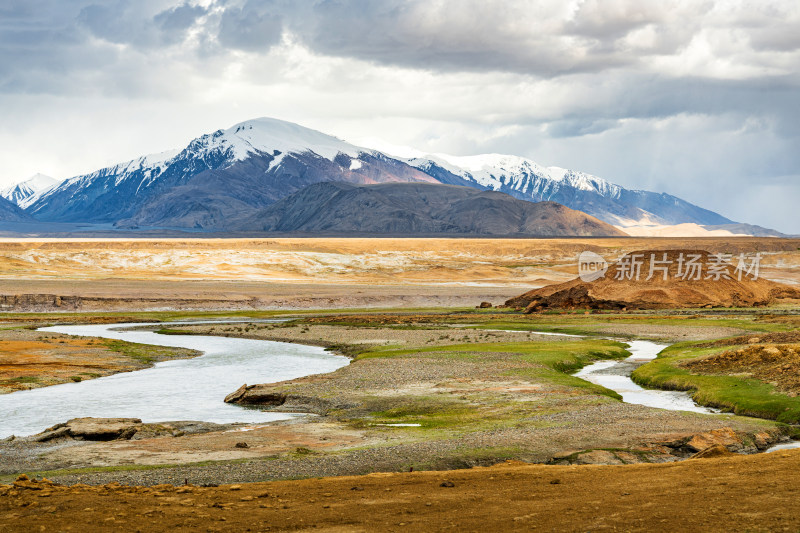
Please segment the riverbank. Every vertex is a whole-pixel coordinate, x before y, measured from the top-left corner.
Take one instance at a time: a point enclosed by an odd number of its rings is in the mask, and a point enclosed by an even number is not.
[[[244,428],[236,432],[220,432],[95,443],[83,442],[18,445],[18,462],[5,468],[6,475],[34,471],[65,483],[105,483],[113,480],[133,484],[240,482],[406,470],[461,468],[512,459],[534,462],[593,462],[622,463],[674,461],[700,451],[697,446],[718,443],[713,431],[722,432],[725,447],[751,454],[782,438],[783,431],[772,422],[729,416],[708,416],[655,409],[618,402],[612,392],[568,375],[581,365],[605,357],[626,357],[619,343],[594,338],[582,339],[542,336],[525,329],[566,327],[575,330],[606,327],[675,338],[709,338],[757,328],[782,328],[786,326],[736,318],[684,318],[596,315],[532,316],[460,312],[455,314],[385,313],[362,315],[332,313],[287,323],[187,324],[170,327],[193,334],[288,341],[329,346],[349,354],[354,362],[334,372],[250,389],[281,401],[275,410],[313,412],[316,416],[308,420]],[[497,331],[501,324],[519,331]]]
[[[693,398],[699,403],[743,415],[776,420],[783,423],[796,425],[800,423],[800,378],[800,331],[793,331],[750,335],[725,339],[717,342],[688,342],[676,344],[664,350],[660,359],[633,372],[633,379],[642,385],[670,390],[691,391]]]
[[[114,374],[139,370],[153,366],[156,362],[197,357],[201,351],[134,343],[117,340],[87,337],[77,337],[32,329],[35,323],[23,324],[0,328],[0,394],[66,383],[80,382]]]

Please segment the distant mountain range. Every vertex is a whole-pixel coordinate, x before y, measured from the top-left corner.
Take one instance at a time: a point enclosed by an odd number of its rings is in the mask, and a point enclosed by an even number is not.
[[[589,174],[552,167],[546,168],[522,157],[495,154],[461,157],[439,154],[410,159],[395,157],[379,151],[355,146],[332,136],[285,121],[261,117],[194,139],[185,149],[140,158],[67,180],[55,186],[15,192],[12,199],[40,222],[112,224],[119,228],[178,228],[200,230],[276,231],[268,220],[279,226],[292,218],[289,213],[277,220],[278,202],[318,183],[331,182],[367,185],[394,183],[421,183],[460,186],[503,193],[528,202],[556,202],[616,226],[695,224],[701,226],[748,228],[722,216],[668,194],[626,189]],[[526,226],[518,204],[495,195],[467,198],[459,188],[444,188],[435,193],[443,209],[453,209],[464,202],[495,203],[515,209],[516,214],[503,219],[509,226],[474,226],[475,233],[492,227],[493,234],[516,234]],[[379,202],[377,188],[339,188],[337,194],[358,199],[349,201],[360,209],[389,209],[384,201],[386,191],[392,191],[394,201],[422,196],[423,189],[384,188]],[[436,213],[423,206],[412,206],[409,214],[427,228],[465,228],[460,213]],[[323,205],[313,195],[329,194],[332,190],[317,186],[290,200],[297,210]],[[348,214],[342,210],[340,225],[356,228],[359,216],[373,227],[376,219],[361,212]],[[318,225],[303,223],[295,231],[305,231]],[[411,222],[407,230],[416,232]],[[307,205],[297,203],[302,197]],[[452,195],[446,202],[440,198]]]

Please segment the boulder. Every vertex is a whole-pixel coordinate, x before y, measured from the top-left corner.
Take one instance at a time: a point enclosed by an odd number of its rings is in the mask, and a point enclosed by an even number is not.
[[[71,436],[78,439],[103,441],[119,439],[119,438],[130,439],[142,424],[141,419],[135,418],[100,418],[84,417],[69,420],[66,424],[66,428]]]
[[[236,403],[244,397],[248,389],[248,384],[244,384],[235,391],[231,393],[224,398],[224,403]]]
[[[620,465],[624,464],[614,453],[604,450],[592,450],[578,455],[574,463],[576,464],[593,465]]]
[[[754,445],[760,450],[765,449],[770,446],[774,439],[770,433],[766,432],[760,432],[753,435]]]
[[[689,449],[695,452],[700,452],[717,445],[723,446],[732,451],[741,449],[743,445],[743,440],[730,428],[725,427],[705,433],[695,435],[685,444]]]
[[[225,403],[233,403],[243,405],[256,405],[279,406],[284,404],[287,399],[287,395],[281,392],[277,392],[269,385],[253,385],[249,386],[245,384],[235,391],[224,398]]]
[[[71,437],[70,430],[66,426],[62,426],[49,429],[45,431],[34,436],[34,442],[48,442],[60,438],[67,438]]]

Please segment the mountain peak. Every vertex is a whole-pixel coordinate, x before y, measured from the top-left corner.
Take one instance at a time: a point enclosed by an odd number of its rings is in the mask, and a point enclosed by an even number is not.
[[[225,130],[221,130],[203,138],[211,145],[215,145],[232,150],[231,157],[236,161],[245,159],[254,152],[264,152],[272,154],[276,151],[283,153],[296,153],[311,152],[332,161],[340,152],[356,158],[359,153],[369,151],[353,145],[336,137],[293,123],[273,118],[263,117],[242,122]]]
[[[29,204],[28,200],[38,193],[49,189],[60,183],[60,180],[51,177],[40,173],[38,173],[16,184],[0,190],[0,196],[24,208]]]

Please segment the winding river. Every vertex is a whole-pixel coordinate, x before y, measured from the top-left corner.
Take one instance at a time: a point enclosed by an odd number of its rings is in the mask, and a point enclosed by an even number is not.
[[[319,347],[271,341],[211,336],[179,335],[163,335],[147,330],[129,330],[138,326],[164,327],[171,324],[130,324],[54,326],[41,330],[71,335],[100,337],[154,345],[185,348],[202,351],[203,355],[196,358],[161,362],[148,369],[118,374],[77,383],[71,383],[0,395],[0,438],[35,434],[51,426],[75,417],[135,417],[147,422],[190,420],[220,423],[261,423],[292,418],[296,414],[268,412],[224,403],[223,398],[244,383],[266,383],[298,378],[307,375],[331,372],[348,364],[349,358],[332,354]],[[666,409],[719,414],[718,410],[697,405],[686,392],[643,389],[629,378],[635,368],[655,358],[667,346],[643,340],[627,341],[632,356],[620,361],[599,361],[583,368],[575,376],[618,392],[625,402]],[[786,449],[800,446],[798,442],[779,445],[774,449]],[[534,332],[541,335],[576,336],[564,334]]]
[[[53,425],[77,417],[135,417],[147,422],[190,420],[220,423],[260,423],[290,418],[297,415],[261,411],[224,403],[223,398],[244,383],[266,383],[298,378],[307,375],[331,372],[348,364],[350,359],[332,354],[319,347],[270,341],[208,336],[178,335],[163,335],[148,331],[120,331],[120,329],[149,324],[114,324],[110,325],[79,325],[42,328],[43,331],[73,335],[101,337],[155,345],[186,348],[202,351],[203,355],[195,358],[161,362],[148,369],[122,373],[77,383],[69,383],[0,395],[0,438],[35,434]]]
[[[656,358],[659,352],[668,346],[654,343],[649,341],[637,340],[625,342],[629,345],[628,351],[633,355],[621,361],[600,361],[582,368],[575,376],[615,391],[622,396],[624,402],[672,410],[688,411],[712,414],[720,413],[719,410],[696,404],[687,392],[679,391],[669,391],[654,389],[646,389],[633,382],[630,376],[637,367]]]

